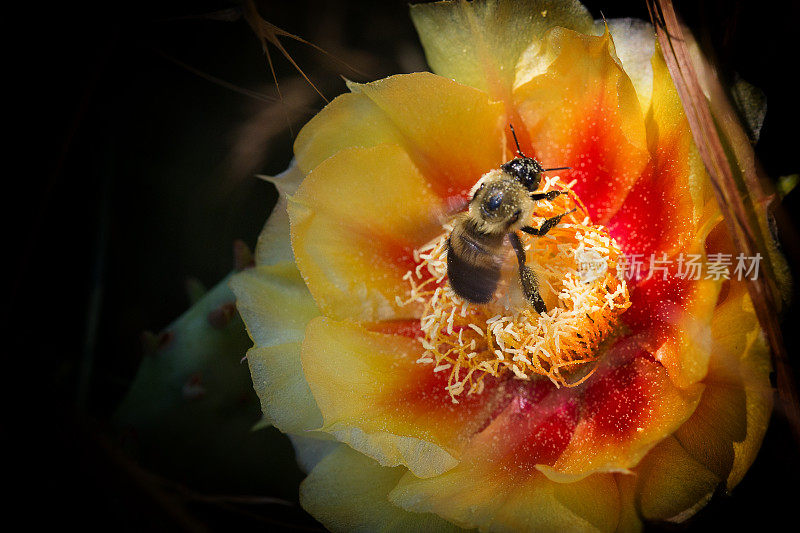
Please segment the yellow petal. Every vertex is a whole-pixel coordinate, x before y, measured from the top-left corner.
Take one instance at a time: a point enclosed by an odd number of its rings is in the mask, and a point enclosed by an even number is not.
[[[504,110],[501,104],[490,101],[485,93],[443,77],[427,73],[393,76],[368,84],[349,84],[351,90],[365,95],[377,105],[393,123],[402,136],[402,146],[437,193],[444,198],[464,195],[485,172],[499,166],[504,160]]]
[[[408,285],[402,278],[413,265],[413,250],[428,241],[441,230],[438,217],[444,210],[440,199],[432,193],[425,180],[402,149],[393,145],[382,145],[369,148],[348,148],[325,160],[305,179],[289,205],[292,243],[298,266],[310,291],[323,313],[331,317],[371,321],[395,318],[415,317],[420,310],[412,305],[403,308],[397,304],[396,297],[405,297]]]
[[[514,82],[518,62],[523,51],[545,34],[551,27],[560,26],[586,32],[592,28],[592,19],[585,7],[575,0],[500,0],[483,2],[441,2],[411,5],[411,16],[421,40],[428,63],[436,73],[487,92],[496,100],[507,100]]]
[[[668,437],[649,453],[636,470],[639,509],[644,518],[651,520],[665,520],[681,522],[692,516],[709,501],[719,480],[715,475],[690,456],[673,437]]]
[[[694,142],[680,99],[658,48],[652,59],[653,84],[652,103],[646,119],[648,144],[652,157],[620,208],[609,222],[609,230],[627,254],[641,254],[646,259],[655,254],[659,259],[663,253],[670,257],[674,254],[685,251],[694,242],[699,242],[700,249],[707,234],[699,231],[704,217],[711,216],[703,211],[711,198],[711,191],[708,187],[709,180]]]
[[[307,323],[314,317],[320,314],[294,263],[285,262],[267,266],[261,266],[245,270],[235,275],[229,283],[237,298],[237,308],[244,321],[249,334],[257,346],[268,346],[290,342],[298,342],[302,340]]]
[[[695,279],[691,276],[682,279],[678,277],[679,261],[675,256],[671,256],[672,263],[667,267],[666,279],[660,271],[649,279],[641,280],[631,288],[631,306],[622,319],[632,331],[647,337],[646,346],[668,373],[670,379],[675,386],[682,389],[690,387],[699,382],[706,376],[711,349],[712,337],[710,324],[723,281],[711,279]],[[703,253],[705,236],[701,234],[686,251],[684,259],[694,253],[702,262],[706,259]]]
[[[332,439],[326,438],[320,438],[321,432],[309,432],[311,433],[291,434],[287,434],[295,451],[295,457],[299,467],[303,472],[308,473],[312,471],[314,467],[332,452],[341,447],[346,447],[346,445]]]
[[[319,312],[295,265],[284,262],[245,270],[235,275],[229,284],[237,297],[237,306],[250,336],[257,345],[248,351],[247,356],[254,387],[261,402],[262,411],[279,430],[286,432],[301,432],[318,428],[321,422],[321,416],[303,375],[299,357],[300,343],[304,336],[306,325]]]
[[[663,344],[654,352],[655,357],[666,369],[674,385],[681,388],[688,388],[701,381],[707,374],[711,350],[712,334],[709,323],[713,315],[721,284],[719,280],[701,280],[691,283],[691,295],[684,301],[682,306],[669,313],[668,326],[662,333]]]
[[[748,294],[743,282],[733,282],[729,295],[717,311],[712,322],[713,347],[705,391],[701,402],[694,414],[674,435],[689,453],[721,479],[725,480],[728,491],[739,482],[755,458],[767,428],[772,409],[773,393],[769,380],[770,364],[768,347],[762,334]]]
[[[290,163],[286,170],[275,176],[259,175],[258,177],[273,184],[279,192],[281,196],[289,196],[294,194],[297,190],[305,175],[295,158]]]
[[[445,388],[447,384],[447,372],[433,372],[431,366],[416,363],[423,350],[416,339],[370,331],[360,326],[319,317],[309,324],[302,351],[303,367],[310,386],[324,418],[323,429],[388,466],[403,464],[421,478],[437,474],[455,466],[455,457],[470,437],[483,427],[495,408],[492,384],[488,383],[483,394],[469,396],[454,404]]]
[[[568,166],[572,169],[560,172],[563,181],[577,180],[574,188],[586,204],[594,220],[604,224],[622,203],[631,187],[643,170],[649,158],[643,116],[635,89],[615,57],[610,36],[594,37],[556,28],[548,32],[537,58],[544,63],[543,73],[517,88],[514,93],[516,108],[526,128],[520,140],[523,149],[543,161],[546,166]]]
[[[434,513],[464,528],[478,528],[482,531],[614,531],[619,521],[620,505],[616,482],[612,474],[597,474],[573,483],[556,483],[535,471],[521,477],[511,475],[488,464],[461,464],[445,474],[429,479],[418,479],[410,473],[405,475],[389,495],[390,501],[411,511]]]
[[[285,344],[251,348],[246,354],[255,390],[261,401],[262,411],[272,421],[273,425],[283,432],[302,433],[320,428],[322,417],[305,379],[300,361],[300,342],[293,342]]]
[[[303,367],[315,399],[320,407],[324,421],[322,429],[387,466],[405,465],[418,475],[426,477],[440,473],[454,466],[457,462],[446,449],[452,450],[459,437],[465,435],[479,420],[473,421],[474,409],[460,409],[445,399],[447,395],[439,381],[432,383],[434,375],[430,368],[416,363],[422,349],[416,339],[370,332],[359,326],[320,317],[309,324],[302,352]]]
[[[255,265],[269,265],[284,262],[295,262],[289,234],[289,219],[287,211],[287,200],[285,196],[280,195],[268,219],[258,237],[255,250]]]
[[[616,529],[617,533],[637,533],[641,531],[643,527],[643,523],[638,510],[636,500],[636,478],[635,474],[614,474],[618,489],[620,502],[620,518]]]
[[[307,174],[323,161],[343,149],[353,147],[369,147],[385,143],[400,144],[400,137],[393,123],[370,99],[360,94],[351,93],[338,96],[309,121],[300,131],[294,144],[294,151],[299,167],[303,174]]]
[[[640,507],[644,516],[650,519],[683,521],[705,505],[718,484],[724,482],[729,491],[738,483],[753,461],[764,436],[772,408],[772,391],[769,385],[770,368],[768,350],[743,283],[734,282],[723,304],[716,311],[711,325],[712,349],[702,400],[693,414],[673,435],[648,454],[637,469]]]
[[[692,209],[691,216],[694,223],[699,224],[708,218],[715,218],[718,211],[708,175],[693,139],[680,97],[672,79],[659,45],[656,45],[651,61],[653,72],[653,99],[647,120],[648,142],[652,150],[660,156],[663,171],[681,175],[686,183],[686,192],[691,200]],[[670,186],[679,190],[678,194],[672,193],[676,202],[682,191],[675,176],[669,176]],[[709,201],[713,202],[711,206],[712,214],[705,213]],[[669,159],[673,159],[674,167],[670,166]]]
[[[593,472],[624,471],[635,467],[653,446],[672,433],[690,416],[700,401],[703,385],[694,385],[685,389],[676,388],[662,367],[646,358],[639,356],[622,365],[601,369],[589,380],[581,401],[581,416],[568,446],[551,466],[539,465],[538,469],[555,481],[566,482],[581,478]]]
[[[327,528],[334,532],[350,532],[354,531],[373,532],[440,532],[459,531],[455,526],[434,514],[409,512],[389,502],[387,495],[406,471],[403,467],[388,468],[381,466],[373,460],[345,446],[341,446],[320,461],[300,486],[300,504]]]
[[[257,265],[268,265],[286,261],[294,262],[289,236],[289,222],[287,208],[286,196],[295,193],[304,176],[294,160],[283,173],[273,177],[261,176],[275,185],[279,193],[279,198],[262,230],[259,234],[255,250],[255,260]]]
[[[655,45],[655,31],[651,24],[642,20],[631,18],[606,19],[609,31],[613,39],[614,49],[626,73],[634,85],[642,110],[645,115],[650,105],[653,88],[653,72],[651,62]],[[595,22],[597,35],[602,35],[605,30],[602,19]]]
[[[366,148],[383,144],[390,144],[402,147],[436,193],[445,198],[464,195],[483,173],[503,163],[503,142],[504,112],[502,104],[490,101],[487,95],[475,89],[428,72],[393,76],[367,84],[347,83],[353,93],[338,97],[304,127],[295,144],[295,154],[302,170],[308,174],[324,160],[348,148],[357,147]]]

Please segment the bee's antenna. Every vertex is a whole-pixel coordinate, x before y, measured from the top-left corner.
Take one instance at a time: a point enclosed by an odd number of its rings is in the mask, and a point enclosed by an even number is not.
[[[551,168],[543,169],[542,172],[553,171],[558,170],[562,170],[571,169],[571,167],[553,167],[555,168]]]
[[[518,156],[519,155],[524,157],[523,151],[522,153],[513,125],[514,124],[509,124],[517,149]]]

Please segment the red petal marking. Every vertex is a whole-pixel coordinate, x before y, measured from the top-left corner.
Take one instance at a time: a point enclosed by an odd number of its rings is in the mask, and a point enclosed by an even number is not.
[[[649,267],[649,258],[651,254],[671,253],[683,249],[686,243],[693,235],[693,205],[686,177],[690,174],[688,150],[689,138],[673,137],[661,142],[637,183],[626,198],[624,204],[608,223],[609,230],[626,254],[644,254],[645,267]]]
[[[691,199],[688,186],[678,185],[669,190],[670,172],[657,163],[651,162],[639,181],[628,196],[620,209],[608,223],[608,229],[626,255],[642,254],[644,258],[643,274],[648,271],[650,255],[656,254],[656,259],[661,259],[661,254],[665,253],[669,256],[678,250],[683,249],[686,243],[692,236],[693,227]]]
[[[413,257],[413,250],[423,245],[427,241],[415,242],[407,236],[395,233],[383,232],[365,228],[358,225],[343,222],[346,226],[348,233],[358,236],[371,249],[375,250],[377,255],[384,264],[392,265],[404,272],[415,269],[417,265]],[[424,229],[423,238],[433,238],[439,229],[432,226],[423,228],[423,221],[421,221],[420,230]]]
[[[417,263],[414,259],[414,250],[426,242],[410,242],[401,235],[370,231],[362,227],[352,225],[348,225],[348,230],[351,234],[358,235],[366,245],[357,250],[353,250],[353,253],[365,254],[371,252],[375,272],[382,272],[388,269],[394,273],[398,281],[397,295],[404,298],[409,285],[400,279],[409,271],[415,271]],[[414,278],[417,284],[423,283],[433,276],[427,269],[420,269],[421,278]],[[435,230],[430,230],[431,236],[435,236]]]
[[[578,421],[578,400],[573,393],[565,393],[565,389],[558,390],[549,380],[539,379],[529,382],[510,379],[504,382],[503,391],[498,393],[499,401],[488,418],[488,422],[474,437],[469,449],[464,452],[465,457],[475,460],[497,463],[503,468],[522,474],[531,473],[537,464],[552,463],[558,458],[569,443]]]
[[[673,372],[674,361],[669,357],[663,363],[656,360],[654,354],[663,346],[673,343],[679,351],[676,355],[680,354],[681,346],[678,341],[685,332],[681,331],[681,325],[686,323],[686,308],[693,292],[693,281],[667,277],[669,279],[653,278],[641,282],[631,290],[631,306],[622,316],[623,321],[634,334],[639,334],[640,338],[639,342],[647,348],[639,355],[657,364],[667,364]]]
[[[619,176],[631,173],[625,167],[631,166],[631,161],[620,160],[619,147],[620,140],[615,129],[609,127],[609,122],[614,122],[616,113],[609,112],[608,95],[600,92],[594,105],[579,119],[572,130],[570,146],[555,152],[561,154],[556,161],[554,155],[549,155],[543,163],[545,167],[570,166],[570,170],[561,171],[561,181],[565,183],[577,180],[573,188],[588,208],[591,218],[600,221],[607,218],[618,203],[618,198],[626,194],[630,185],[619,181]],[[632,159],[637,165],[641,157],[637,158],[632,155]],[[609,129],[615,134],[609,136]]]
[[[694,201],[703,204],[701,189],[703,180],[702,169],[680,99],[661,54],[658,50],[653,58],[653,95],[651,105],[646,121],[652,158],[642,176],[626,199],[624,204],[608,225],[612,235],[617,239],[626,253],[640,253],[648,256],[652,253],[673,253],[684,249],[695,233]]]
[[[586,205],[594,221],[605,224],[620,206],[645,167],[650,155],[647,149],[644,120],[633,85],[614,59],[610,36],[592,37],[556,30],[547,37],[545,46],[553,45],[557,56],[544,74],[535,77],[515,90],[515,103],[530,136],[532,153],[547,167],[568,166],[573,169],[559,173],[565,183],[577,180],[574,188]]]
[[[496,381],[487,378],[483,394],[466,396],[454,405],[446,388],[449,372],[433,372],[434,365],[415,363],[424,350],[418,341],[405,336],[371,332],[349,321],[338,322],[321,317],[312,321],[308,326],[301,356],[308,382],[326,421],[335,421],[361,428],[367,433],[383,432],[424,439],[456,453],[478,429],[492,410],[496,396]],[[406,330],[409,324],[387,323],[386,329]]]
[[[363,325],[369,330],[375,332],[412,338],[417,338],[422,337],[422,332],[419,320],[396,320],[392,321],[386,321]]]
[[[450,395],[445,389],[449,376],[449,372],[433,372],[434,364],[417,364],[419,370],[414,371],[415,377],[413,383],[409,380],[410,387],[396,392],[395,398],[392,402],[403,408],[410,406],[419,411],[435,410],[440,409],[444,406],[455,411],[479,404],[485,399],[478,395],[465,395],[462,402],[453,405]]]
[[[379,409],[383,412],[383,416],[412,426],[435,427],[435,431],[446,436],[444,441],[438,443],[446,448],[459,450],[468,444],[471,438],[480,428],[485,426],[494,409],[494,405],[503,398],[498,392],[498,381],[489,375],[484,380],[485,386],[482,394],[462,395],[457,405],[453,403],[446,388],[449,371],[433,372],[433,364],[418,364],[407,375],[397,378],[405,380],[402,386],[392,388],[392,394],[385,396]]]
[[[451,210],[455,212],[463,210],[470,199],[469,191],[484,174],[500,166],[504,162],[499,160],[491,166],[476,166],[473,162],[467,161],[460,163],[449,161],[432,161],[423,154],[412,153],[412,157],[420,170],[429,182],[432,192],[444,200],[444,204]]]
[[[508,429],[522,436],[505,455],[504,462],[516,470],[526,473],[532,472],[537,464],[553,464],[570,442],[578,421],[578,400],[574,398],[568,398],[555,408],[553,412],[543,419],[534,415],[533,411],[536,406],[529,403],[521,397],[517,397],[512,408]]]
[[[379,408],[391,419],[404,421],[415,425],[419,420],[422,426],[452,427],[453,440],[446,445],[458,446],[459,441],[463,443],[481,427],[485,426],[487,417],[492,412],[494,403],[500,398],[497,392],[498,381],[489,375],[484,380],[485,386],[482,394],[462,395],[458,404],[454,404],[447,390],[449,371],[433,372],[433,364],[412,364],[398,369],[397,382],[391,388],[391,395],[384,395]],[[398,331],[405,330],[401,326]],[[420,347],[420,356],[423,351]]]
[[[647,410],[649,399],[644,391],[640,376],[635,370],[631,362],[623,366],[612,369],[604,375],[590,382],[583,396],[581,418],[591,419],[594,428],[599,434],[619,438],[623,437],[640,427]]]
[[[487,429],[488,426],[505,411],[510,404],[515,401],[522,401],[532,405],[538,404],[543,398],[556,389],[551,382],[542,379],[531,382],[526,382],[507,377],[503,383],[502,393],[498,394],[499,399],[483,425],[476,433],[480,433]]]
[[[660,275],[641,281],[631,289],[630,296],[632,305],[622,316],[623,321],[633,333],[639,334],[648,351],[665,367],[672,382],[679,388],[684,389],[702,379],[707,371],[710,343],[708,328],[716,306],[719,301],[721,280],[683,279],[676,276],[678,267],[675,263],[667,273],[667,279],[662,279]]]
[[[587,384],[580,399],[580,418],[571,441],[553,465],[550,476],[579,476],[607,469],[632,468],[650,446],[675,430],[691,413],[699,400],[700,391],[696,386],[682,392],[672,384],[664,368],[650,359],[642,348],[638,346],[635,338],[622,340],[620,348],[612,350],[611,357],[603,359],[603,366]],[[622,364],[617,364],[618,359],[623,359]]]
[[[660,275],[649,279],[641,280],[638,284],[632,285],[630,293],[631,306],[622,316],[622,320],[635,332],[658,326],[665,323],[677,323],[688,299],[690,298],[693,292],[693,280],[674,277],[675,271],[670,271],[666,279],[662,279]]]

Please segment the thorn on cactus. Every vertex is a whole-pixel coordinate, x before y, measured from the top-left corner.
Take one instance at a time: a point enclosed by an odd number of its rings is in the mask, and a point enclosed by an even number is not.
[[[202,374],[199,372],[195,372],[189,376],[189,377],[182,387],[182,391],[183,397],[187,400],[193,400],[201,398],[208,392],[202,384]]]
[[[255,266],[254,256],[248,246],[242,240],[238,239],[233,242],[234,264],[235,270],[238,272]]]
[[[157,335],[150,331],[145,331],[141,334],[141,338],[143,355],[148,356],[154,355],[159,351],[164,349],[170,345],[174,337],[174,333],[171,331],[165,331]]]
[[[220,307],[209,312],[207,318],[210,325],[216,329],[223,329],[236,314],[235,304],[232,302],[223,303]]]
[[[207,293],[207,289],[203,283],[199,279],[192,277],[186,279],[185,284],[185,288],[189,301],[190,305],[194,305],[196,303]]]

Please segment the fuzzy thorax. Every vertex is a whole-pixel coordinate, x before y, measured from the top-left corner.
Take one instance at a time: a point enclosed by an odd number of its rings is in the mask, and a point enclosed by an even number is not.
[[[520,229],[532,215],[531,202],[525,202],[513,199],[520,197],[527,197],[530,193],[518,180],[508,179],[508,175],[498,168],[486,173],[473,188],[470,195],[472,199],[468,207],[471,220],[477,223],[476,231],[489,234],[502,233],[506,231],[514,231]],[[486,204],[488,197],[498,193],[502,194],[506,199],[496,212],[490,215],[486,213],[479,213],[482,205]]]
[[[591,222],[584,206],[573,192],[555,177],[544,179],[542,193],[554,188],[570,191],[552,201],[540,201],[525,223],[537,228],[545,219],[578,208],[542,238],[520,233],[527,256],[527,262],[535,271],[540,291],[549,312],[538,314],[521,295],[513,255],[508,255],[506,273],[491,302],[479,305],[467,302],[454,293],[447,283],[447,238],[453,226],[445,225],[442,235],[415,251],[416,268],[405,275],[410,291],[405,299],[397,297],[401,304],[420,303],[425,307],[420,320],[422,353],[418,363],[432,366],[432,371],[450,373],[446,388],[455,404],[462,393],[477,394],[482,392],[486,375],[528,380],[546,377],[557,386],[574,386],[589,378],[605,342],[615,334],[620,316],[630,305],[628,290],[621,269],[622,252],[605,227]]]

